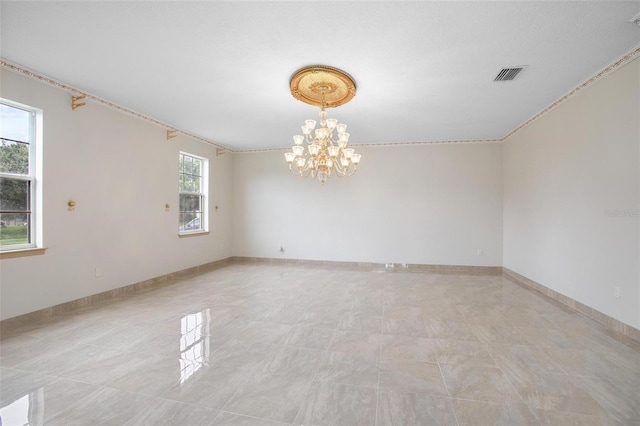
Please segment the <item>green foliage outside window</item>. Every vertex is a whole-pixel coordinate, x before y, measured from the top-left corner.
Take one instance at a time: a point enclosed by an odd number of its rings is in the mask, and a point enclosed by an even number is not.
[[[32,181],[30,166],[30,147],[29,143],[32,123],[32,114],[26,110],[5,104],[0,104],[0,151],[0,245],[4,246],[30,244]]]
[[[179,231],[196,231],[204,229],[203,216],[204,201],[203,186],[203,160],[186,154],[181,153],[179,163]]]

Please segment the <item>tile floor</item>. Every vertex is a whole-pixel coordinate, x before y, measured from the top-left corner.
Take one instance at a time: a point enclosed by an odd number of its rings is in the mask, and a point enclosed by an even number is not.
[[[172,282],[125,299],[65,314],[47,322],[3,330],[0,346],[0,412],[2,426],[25,425],[346,425],[640,425],[640,345],[500,277],[399,272],[333,270],[300,266],[238,264]]]

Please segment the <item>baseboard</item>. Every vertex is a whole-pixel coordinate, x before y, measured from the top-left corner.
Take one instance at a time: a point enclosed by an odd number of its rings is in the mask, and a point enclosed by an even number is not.
[[[494,266],[439,265],[417,264],[394,264],[393,268],[383,263],[328,261],[250,257],[235,256],[178,271],[115,289],[85,297],[0,321],[0,335],[22,325],[39,322],[81,308],[111,300],[116,300],[152,287],[171,284],[173,280],[213,270],[233,264],[248,264],[289,265],[348,270],[446,274],[457,274],[503,276],[518,285],[530,289],[585,315],[608,328],[634,340],[640,342],[640,330],[622,322],[515,272],[507,268]]]
[[[640,342],[640,330],[622,322],[571,298],[519,274],[507,268],[503,267],[503,275],[518,285],[531,289],[584,315],[608,328],[634,340]]]
[[[0,335],[4,332],[9,332],[17,327],[28,324],[40,322],[51,318],[57,315],[61,315],[88,306],[106,302],[107,301],[121,299],[129,295],[154,287],[165,284],[170,284],[173,280],[216,269],[226,266],[232,263],[231,258],[226,258],[221,260],[215,261],[156,277],[136,283],[81,298],[46,308],[0,321]]]
[[[448,274],[489,275],[498,276],[502,274],[502,267],[498,266],[483,266],[449,265],[411,264],[405,264],[399,263],[391,264],[368,262],[323,261],[317,260],[274,258],[248,257],[237,256],[230,259],[235,263],[256,263],[278,265],[290,265],[349,270],[368,271],[405,272],[425,273]]]

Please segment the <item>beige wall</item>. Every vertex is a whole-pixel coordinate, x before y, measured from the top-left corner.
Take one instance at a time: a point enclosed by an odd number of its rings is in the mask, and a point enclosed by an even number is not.
[[[503,266],[634,327],[640,328],[640,228],[637,214],[640,204],[640,60],[636,59],[578,94],[516,134],[504,143],[504,255]],[[620,287],[621,298],[614,298],[614,287]]]
[[[4,319],[230,256],[231,250],[230,219],[231,197],[230,190],[231,156],[215,157],[215,147],[180,136],[166,141],[166,130],[148,122],[88,101],[86,106],[72,112],[68,93],[3,69],[0,75],[1,97],[44,110],[44,243],[48,249],[44,255],[0,260],[1,319]],[[210,206],[219,205],[220,211],[210,215],[211,235],[180,239],[177,234],[178,208],[177,184],[178,153],[181,149],[210,159]],[[70,198],[78,203],[74,212],[67,211],[67,202]],[[95,278],[95,267],[103,269],[101,278]],[[163,209],[166,203],[172,206],[168,213]]]
[[[333,176],[323,187],[317,180],[302,179],[289,175],[282,151],[234,154],[233,173],[234,212],[233,227],[233,251],[235,255],[245,256],[365,262],[500,266],[502,258],[502,148],[500,144],[445,144],[358,148],[362,156],[361,166],[353,177],[342,179]],[[285,250],[284,255],[277,252],[281,244]],[[479,248],[484,255],[476,255]]]

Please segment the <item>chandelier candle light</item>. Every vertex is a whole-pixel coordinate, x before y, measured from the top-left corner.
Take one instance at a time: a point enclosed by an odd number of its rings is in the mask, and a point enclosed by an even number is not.
[[[347,124],[338,124],[338,119],[329,118],[325,108],[336,107],[348,102],[355,96],[356,88],[354,80],[346,73],[336,68],[318,65],[302,68],[294,73],[290,81],[291,94],[298,100],[321,108],[319,115],[319,127],[316,128],[316,120],[306,120],[302,128],[302,135],[293,136],[294,144],[291,151],[284,154],[291,173],[296,176],[318,178],[323,185],[333,173],[339,177],[351,176],[356,172],[361,156],[352,148],[348,148],[349,135],[346,131]]]

